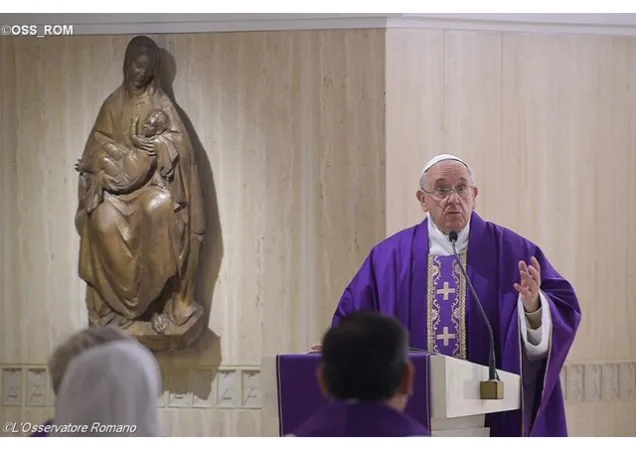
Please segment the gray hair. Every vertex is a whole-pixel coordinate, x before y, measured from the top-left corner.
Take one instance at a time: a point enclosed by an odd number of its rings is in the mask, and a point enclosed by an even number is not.
[[[61,386],[64,375],[71,361],[77,356],[87,350],[108,343],[134,339],[130,334],[114,326],[107,326],[103,327],[93,327],[84,329],[77,332],[72,335],[62,344],[57,347],[50,358],[48,364],[49,371],[51,379],[53,392],[57,395]]]
[[[423,191],[424,190],[427,182],[427,175],[429,170],[436,165],[436,164],[430,168],[421,174],[420,181],[419,179],[420,187]],[[459,161],[456,161],[459,163],[464,165],[467,169],[469,174],[470,182],[473,186],[476,184],[476,180],[475,175],[472,169],[467,165]],[[437,164],[438,164],[443,161],[439,161]]]

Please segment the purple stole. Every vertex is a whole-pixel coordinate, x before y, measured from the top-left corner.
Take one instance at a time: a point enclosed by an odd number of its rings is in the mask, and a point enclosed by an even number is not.
[[[459,266],[454,256],[440,256],[428,255],[427,296],[427,351],[462,359],[466,359],[467,355],[466,336],[466,281],[463,277]],[[466,251],[460,255],[461,262],[465,269],[466,261]]]

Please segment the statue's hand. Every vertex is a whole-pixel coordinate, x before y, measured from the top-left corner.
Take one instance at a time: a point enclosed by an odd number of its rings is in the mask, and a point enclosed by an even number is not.
[[[143,144],[142,138],[138,135],[132,135],[131,140],[133,144],[136,148],[141,148],[141,147]]]
[[[132,139],[134,145],[139,149],[144,151],[152,156],[156,155],[155,142],[151,139],[146,138],[138,136],[134,136]]]
[[[78,159],[74,166],[74,168],[76,171],[81,173],[82,171],[81,166],[80,168],[81,163],[81,159]]]

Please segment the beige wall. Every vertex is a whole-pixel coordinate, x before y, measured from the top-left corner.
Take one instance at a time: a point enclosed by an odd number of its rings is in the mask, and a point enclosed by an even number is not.
[[[564,377],[571,435],[636,435],[636,338],[627,326],[636,320],[632,283],[627,282],[636,269],[630,261],[636,241],[628,232],[635,226],[636,157],[632,156],[636,137],[636,39],[595,36],[542,36],[533,34],[428,30],[326,31],[176,35],[156,38],[175,58],[176,72],[174,96],[190,118],[204,149],[201,169],[209,218],[222,231],[204,247],[205,295],[212,300],[209,335],[192,353],[162,361],[168,392],[160,404],[168,433],[176,435],[259,435],[260,427],[259,399],[253,397],[261,354],[304,351],[326,328],[340,293],[372,245],[386,235],[422,219],[415,197],[420,168],[432,154],[449,150],[467,158],[476,169],[479,188],[478,211],[487,218],[512,228],[539,243],[559,270],[575,284],[584,311],[583,322]],[[77,177],[73,169],[102,100],[120,83],[122,54],[130,36],[34,40],[0,38],[2,227],[0,353],[2,394],[13,390],[13,370],[18,368],[20,398],[1,398],[0,420],[42,420],[50,412],[35,393],[47,373],[40,372],[53,346],[86,322],[82,284],[76,277],[78,241],[73,225]]]
[[[384,31],[375,30],[178,35],[155,38],[175,57],[174,95],[192,123],[203,148],[201,171],[210,230],[204,252],[204,292],[211,297],[210,334],[194,354],[163,361],[168,393],[162,401],[162,413],[169,435],[260,435],[260,403],[250,387],[257,382],[261,354],[306,351],[330,323],[334,302],[372,244],[384,236]],[[43,420],[50,411],[39,406],[51,399],[30,399],[39,380],[33,371],[42,369],[54,345],[85,324],[84,287],[76,275],[78,238],[73,226],[77,179],[73,166],[81,152],[102,100],[120,84],[123,52],[131,36],[66,38],[62,39],[1,39],[2,116],[2,270],[3,292],[0,310],[0,364],[6,377],[4,391],[13,389],[12,369],[22,369],[19,388],[24,398],[4,401],[26,406],[0,406],[0,420]],[[222,372],[216,376],[213,369],[220,363]]]

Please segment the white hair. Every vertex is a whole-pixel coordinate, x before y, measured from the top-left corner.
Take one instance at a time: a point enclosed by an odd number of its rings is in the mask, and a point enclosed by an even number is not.
[[[424,190],[427,182],[427,175],[429,170],[434,166],[440,162],[445,161],[451,160],[456,161],[462,164],[467,168],[469,175],[469,180],[470,184],[474,186],[476,184],[476,180],[475,175],[473,171],[468,164],[458,158],[448,158],[446,159],[442,159],[433,163],[429,165],[422,171],[419,182],[420,184],[420,188]]]

